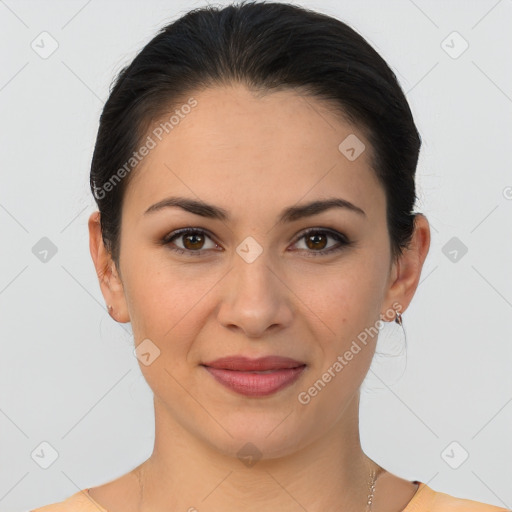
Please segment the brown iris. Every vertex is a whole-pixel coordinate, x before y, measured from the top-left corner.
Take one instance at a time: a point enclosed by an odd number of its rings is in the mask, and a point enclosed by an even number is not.
[[[316,234],[307,235],[306,238],[306,245],[311,249],[324,249],[326,245],[326,243],[325,243],[320,247],[318,247],[317,242],[318,244],[318,239],[322,237],[325,239],[328,238],[324,235],[316,233]],[[310,244],[311,242],[313,245],[312,247]]]
[[[204,242],[204,237],[202,234],[198,233],[193,233],[185,235],[182,238],[184,247],[191,250],[196,249],[200,249],[202,245]],[[190,241],[191,239],[191,243],[187,245],[187,241]]]

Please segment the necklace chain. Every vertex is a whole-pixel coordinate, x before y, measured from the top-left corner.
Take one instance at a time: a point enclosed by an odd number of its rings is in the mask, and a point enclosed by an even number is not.
[[[379,471],[375,471],[369,475],[371,476],[369,483],[369,493],[367,503],[366,512],[371,512],[372,510],[376,481],[378,476],[380,475],[382,469],[381,467]]]

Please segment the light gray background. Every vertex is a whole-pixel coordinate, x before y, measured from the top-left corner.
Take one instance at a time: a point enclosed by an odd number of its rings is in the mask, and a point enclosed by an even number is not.
[[[95,208],[88,186],[88,173],[100,113],[114,75],[151,39],[162,25],[204,2],[164,1],[28,1],[0,0],[0,66],[1,154],[0,224],[1,228],[0,275],[1,352],[0,371],[0,512],[16,512],[62,500],[83,488],[107,482],[132,469],[151,454],[154,428],[151,392],[142,377],[133,352],[129,325],[116,324],[107,314],[88,249],[87,218]],[[407,338],[407,357],[376,357],[362,392],[361,433],[363,448],[374,460],[401,477],[423,481],[438,491],[512,508],[512,350],[510,322],[512,315],[512,216],[511,127],[512,123],[511,0],[451,1],[311,1],[299,3],[344,20],[363,35],[391,65],[405,90],[424,142],[418,169],[419,210],[432,222],[432,244],[415,298],[403,317]],[[58,252],[44,264],[31,250],[42,237],[49,237]],[[385,352],[401,346],[403,331],[391,329],[380,339],[378,349]],[[32,49],[31,43],[50,49],[51,40],[40,41],[44,30],[59,43],[56,52],[44,59]],[[467,247],[467,253],[448,254],[452,237]],[[58,459],[45,470],[40,465],[52,454],[45,441],[58,452]],[[470,47],[455,59],[464,44],[453,31],[457,31]],[[468,460],[455,468],[465,454]]]

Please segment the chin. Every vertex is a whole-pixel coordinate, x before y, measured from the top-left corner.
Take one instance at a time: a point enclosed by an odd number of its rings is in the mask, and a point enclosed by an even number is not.
[[[228,420],[227,415],[222,424],[225,429],[216,429],[214,437],[212,430],[202,433],[201,437],[214,449],[230,457],[237,458],[245,463],[244,460],[250,461],[280,458],[292,454],[308,443],[301,422],[294,421],[291,415],[283,414],[284,408],[275,414],[264,413],[260,414],[243,413],[233,414]]]

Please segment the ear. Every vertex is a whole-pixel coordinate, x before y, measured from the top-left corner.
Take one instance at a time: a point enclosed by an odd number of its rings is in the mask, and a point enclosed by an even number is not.
[[[421,273],[430,245],[430,228],[427,218],[422,213],[417,213],[414,222],[414,231],[409,248],[405,249],[393,264],[390,274],[387,292],[384,303],[387,307],[387,312],[392,309],[402,313],[406,310],[416,291],[420,279]],[[389,318],[389,312],[387,316],[381,313],[381,319],[386,321],[395,320]]]
[[[107,305],[111,305],[110,315],[118,322],[125,323],[130,321],[123,285],[118,271],[109,251],[106,248],[103,241],[100,222],[100,212],[96,211],[90,215],[88,223],[89,233],[89,243],[90,251],[94,264],[102,293]]]

